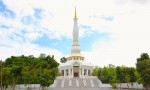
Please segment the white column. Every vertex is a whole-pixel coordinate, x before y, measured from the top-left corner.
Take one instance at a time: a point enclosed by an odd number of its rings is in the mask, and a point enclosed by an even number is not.
[[[71,69],[69,69],[69,78],[71,75]]]
[[[73,68],[72,69],[72,77],[74,77]]]
[[[66,69],[66,74],[68,77],[69,73],[69,69]]]
[[[66,69],[64,69],[64,76],[66,76]]]
[[[82,75],[84,75],[84,69],[82,67]]]
[[[80,74],[82,77],[82,68],[80,68]]]
[[[80,67],[79,69],[79,77],[80,75]]]
[[[87,70],[87,77],[88,75],[88,68]]]

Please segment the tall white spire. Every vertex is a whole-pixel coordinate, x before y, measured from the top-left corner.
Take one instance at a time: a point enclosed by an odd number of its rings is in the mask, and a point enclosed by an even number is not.
[[[78,27],[77,20],[76,7],[75,6],[74,19],[73,34],[73,45],[78,45],[78,41],[79,31]]]
[[[80,53],[80,46],[78,42],[79,32],[78,26],[77,19],[76,7],[75,6],[74,16],[73,20],[74,19],[73,33],[73,43],[71,47],[71,55],[66,59],[69,60],[84,60],[84,58]]]
[[[75,8],[74,18],[77,18],[76,11],[76,5]]]
[[[74,20],[73,33],[73,44],[71,49],[71,53],[74,54],[80,54],[80,45],[78,43],[79,31],[78,26],[77,19],[76,6],[75,9],[74,16]]]

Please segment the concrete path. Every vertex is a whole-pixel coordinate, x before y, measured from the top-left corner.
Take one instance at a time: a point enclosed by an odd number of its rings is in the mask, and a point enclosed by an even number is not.
[[[99,88],[50,88],[50,90],[113,90],[110,88],[106,88],[103,87]]]

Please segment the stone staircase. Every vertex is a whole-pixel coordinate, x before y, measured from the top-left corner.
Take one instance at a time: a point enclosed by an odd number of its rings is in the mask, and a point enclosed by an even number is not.
[[[57,78],[54,82],[54,83],[50,88],[50,90],[113,90],[109,87],[105,87],[97,77],[91,76],[79,78],[80,77],[78,77],[73,78],[65,77],[60,76],[62,77],[57,77]]]
[[[66,79],[64,85],[64,87],[69,87],[69,79]]]
[[[93,79],[94,87],[100,87],[99,83],[98,85],[98,80],[97,79]]]
[[[69,87],[76,87],[76,79],[72,78],[74,79],[71,79],[72,85]]]
[[[61,87],[62,80],[60,79],[58,79],[55,87],[58,86],[56,87]]]
[[[79,87],[84,87],[83,78],[79,78]]]
[[[89,76],[89,77],[80,78],[78,77],[72,78],[62,77],[58,77],[55,81],[55,85],[51,85],[53,86],[54,89],[54,87],[61,88],[99,88],[101,83],[98,83],[101,81],[97,80],[99,79],[93,76]]]

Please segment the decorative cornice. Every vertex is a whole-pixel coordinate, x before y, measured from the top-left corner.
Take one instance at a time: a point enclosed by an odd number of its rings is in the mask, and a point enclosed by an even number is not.
[[[81,46],[78,44],[74,44],[71,46]]]
[[[67,58],[85,58],[82,56],[70,56]]]

